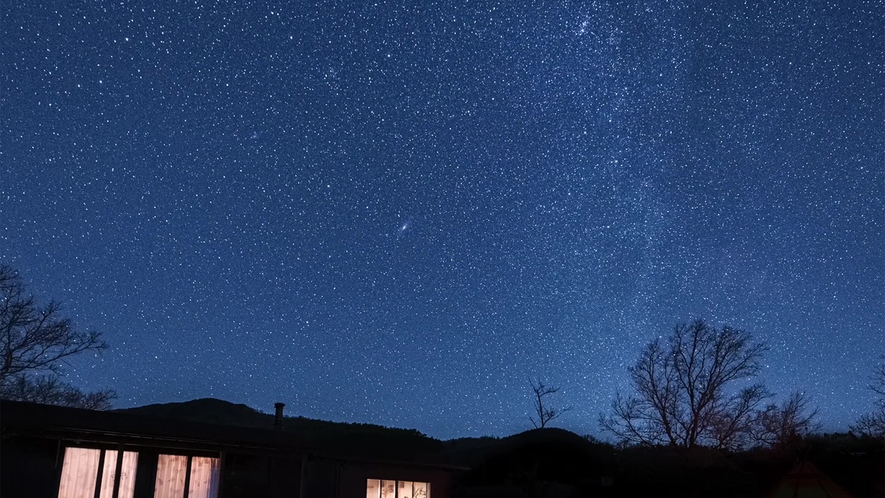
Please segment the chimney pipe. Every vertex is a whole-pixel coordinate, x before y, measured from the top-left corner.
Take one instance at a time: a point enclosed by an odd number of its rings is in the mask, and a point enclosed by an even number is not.
[[[281,402],[277,402],[274,404],[275,410],[275,416],[274,429],[281,430],[283,425],[283,411],[285,404]]]

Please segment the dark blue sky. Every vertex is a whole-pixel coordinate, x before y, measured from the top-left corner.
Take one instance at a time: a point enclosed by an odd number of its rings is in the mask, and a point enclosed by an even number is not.
[[[829,430],[842,429],[873,405],[865,384],[885,349],[885,22],[882,2],[786,2],[731,6],[699,2],[560,2],[525,8],[518,2],[444,2],[436,6],[362,2],[16,2],[4,4],[0,34],[0,260],[16,267],[39,296],[60,300],[80,327],[101,330],[113,347],[99,359],[83,358],[68,368],[69,379],[82,388],[115,388],[119,407],[214,396],[269,411],[275,401],[287,402],[287,414],[415,428],[436,437],[504,435],[529,428],[530,376],[562,387],[555,404],[574,407],[559,424],[580,433],[597,433],[596,417],[627,384],[627,369],[646,342],[695,317],[746,329],[771,345],[762,379],[778,394],[805,390]]]

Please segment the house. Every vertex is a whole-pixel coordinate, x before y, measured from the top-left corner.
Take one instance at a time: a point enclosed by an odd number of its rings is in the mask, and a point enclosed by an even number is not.
[[[214,424],[113,411],[105,412],[0,400],[0,496],[7,498],[26,497],[65,498],[184,498],[288,497],[300,498],[449,498],[453,477],[463,469],[447,464],[442,457],[418,445],[386,444],[382,435],[364,438],[323,438],[305,431],[281,430],[283,406],[277,406],[276,423],[265,428]]]

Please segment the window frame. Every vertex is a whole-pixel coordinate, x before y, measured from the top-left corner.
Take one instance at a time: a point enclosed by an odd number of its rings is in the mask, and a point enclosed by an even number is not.
[[[373,496],[372,498],[383,498],[383,483],[393,481],[394,483],[394,496],[391,498],[400,498],[400,483],[405,483],[407,482],[412,484],[412,491],[409,498],[415,498],[415,484],[423,484],[425,487],[425,495],[421,498],[431,498],[431,481],[426,481],[399,479],[367,478],[366,479],[366,484],[367,498],[368,498],[368,485],[369,481],[378,481],[378,491],[377,496]]]
[[[157,489],[156,480],[159,467],[159,459],[161,455],[173,456],[186,458],[185,484],[182,498],[188,498],[191,487],[191,472],[194,458],[207,458],[216,460],[218,478],[214,498],[221,496],[221,489],[224,459],[224,452],[220,452],[208,450],[192,450],[177,448],[168,448],[148,446],[137,444],[116,443],[92,441],[60,440],[56,461],[56,476],[55,497],[59,498],[61,489],[65,466],[65,455],[69,448],[74,449],[100,451],[94,477],[93,488],[95,497],[100,497],[102,485],[105,478],[106,455],[108,451],[116,451],[124,453],[135,453],[136,461],[132,477],[134,493],[140,492],[135,487],[140,470],[146,474],[142,477],[150,480],[150,496],[156,496]],[[114,468],[114,481],[112,489],[120,489],[121,475],[124,463],[118,458]]]
[[[164,456],[177,457],[185,457],[185,465],[183,489],[183,496],[180,498],[188,498],[192,487],[191,477],[194,458],[205,458],[215,460],[217,463],[218,480],[214,498],[218,498],[220,494],[222,471],[222,464],[223,460],[222,456],[217,453],[201,452],[166,452],[161,449],[156,452],[157,462],[154,472],[154,481],[153,485],[152,496],[156,498],[157,494],[157,484],[156,480],[159,473],[160,458]]]
[[[69,449],[99,451],[99,456],[94,475],[93,484],[93,495],[100,497],[103,484],[105,480],[105,472],[107,452],[111,451],[118,452],[113,472],[114,479],[111,488],[112,496],[115,489],[119,493],[122,477],[125,453],[133,453],[137,456],[134,468],[134,474],[131,478],[133,483],[133,491],[138,469],[138,451],[121,443],[115,446],[110,444],[84,444],[73,441],[69,443],[61,443],[61,450],[58,455],[58,465],[57,482],[55,494],[56,498],[61,495],[63,482],[62,478],[65,471],[65,456]]]

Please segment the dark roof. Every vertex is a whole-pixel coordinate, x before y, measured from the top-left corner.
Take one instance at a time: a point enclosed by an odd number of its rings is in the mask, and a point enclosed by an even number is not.
[[[212,448],[236,447],[241,448],[288,450],[299,450],[304,453],[316,451],[301,435],[288,432],[161,418],[114,411],[99,411],[15,401],[1,400],[0,405],[0,422],[5,433],[25,433],[32,435],[89,441],[122,442],[160,446]]]

